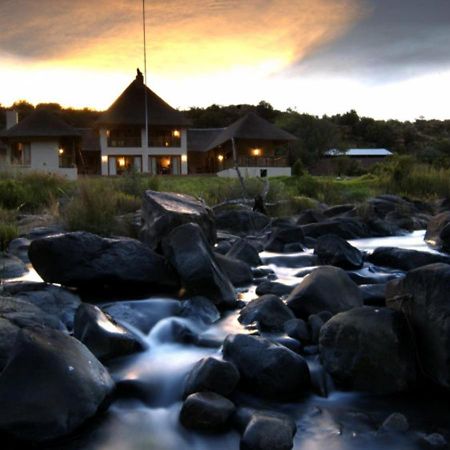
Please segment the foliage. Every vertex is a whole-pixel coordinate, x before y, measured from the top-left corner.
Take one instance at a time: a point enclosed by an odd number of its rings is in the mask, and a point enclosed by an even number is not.
[[[5,251],[10,241],[18,237],[19,232],[17,227],[14,222],[15,222],[15,216],[13,212],[9,210],[0,208],[0,251]]]
[[[304,169],[304,165],[301,159],[300,158],[296,160],[292,167],[292,175],[295,176],[301,176],[303,175],[305,171]]]

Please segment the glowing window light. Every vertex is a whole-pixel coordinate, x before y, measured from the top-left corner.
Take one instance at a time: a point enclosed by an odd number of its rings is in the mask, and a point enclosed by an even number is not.
[[[220,153],[217,157],[220,163],[221,162],[224,160],[224,156],[221,154]]]
[[[107,163],[108,161],[108,156],[106,155],[102,155],[101,158],[102,163]]]
[[[188,158],[186,154],[182,154],[184,155],[181,155],[181,161],[183,162],[187,162]]]
[[[120,158],[119,157],[118,162],[120,167],[125,167],[126,164],[125,159],[124,157]]]
[[[173,137],[178,138],[182,135],[181,134],[179,130],[174,130],[172,133]]]
[[[63,155],[64,153],[64,149],[63,148],[59,148],[58,153],[60,154],[58,155]]]
[[[254,149],[253,148],[251,152],[253,156],[260,156],[262,152],[261,149],[257,148]]]

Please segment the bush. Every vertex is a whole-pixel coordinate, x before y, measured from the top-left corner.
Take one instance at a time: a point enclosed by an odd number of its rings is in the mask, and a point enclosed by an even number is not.
[[[10,241],[18,237],[19,232],[17,227],[15,224],[15,215],[13,211],[2,209],[0,207],[0,251],[5,251]]]
[[[295,176],[300,176],[304,175],[305,171],[304,165],[301,159],[297,159],[293,165],[292,168],[292,175]]]

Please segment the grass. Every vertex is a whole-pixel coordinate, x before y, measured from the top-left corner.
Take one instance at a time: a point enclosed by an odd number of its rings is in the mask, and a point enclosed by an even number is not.
[[[17,237],[19,233],[18,228],[15,222],[15,215],[13,211],[1,208],[0,209],[0,251],[4,251],[7,249],[9,242]]]

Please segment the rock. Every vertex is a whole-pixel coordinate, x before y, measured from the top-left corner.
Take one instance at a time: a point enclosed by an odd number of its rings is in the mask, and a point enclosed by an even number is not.
[[[386,288],[386,284],[368,284],[366,285],[360,285],[359,288],[361,292],[364,305],[371,306],[377,306],[382,307],[386,306],[386,299],[385,294]]]
[[[183,287],[187,290],[187,295],[204,296],[222,307],[233,307],[236,302],[234,289],[232,283],[220,267],[216,260],[212,251],[200,227],[195,224],[185,224],[176,228],[168,235],[163,244],[164,253],[180,277]]]
[[[354,239],[370,237],[370,232],[366,225],[360,220],[352,218],[334,218],[320,223],[310,224],[302,226],[305,237],[310,237],[317,238],[324,235],[333,234],[345,239]]]
[[[355,207],[355,205],[351,204],[341,204],[343,205],[338,205],[328,208],[321,213],[325,216],[329,218],[339,216],[352,211]]]
[[[205,324],[209,325],[216,322],[220,319],[220,313],[216,306],[209,300],[204,297],[191,297],[193,298],[183,301],[181,309],[180,316],[184,317],[189,318],[195,321],[199,321],[199,320]]]
[[[216,233],[214,217],[212,210],[206,206],[204,202],[184,194],[161,192],[146,190],[143,196],[142,213],[142,227],[139,235],[141,240],[155,250],[162,241],[174,228],[187,223],[195,223],[199,225],[210,244],[214,244],[216,237]]]
[[[287,307],[283,301],[273,294],[267,294],[250,301],[240,312],[239,318],[239,322],[245,325],[248,325],[256,322],[261,330],[272,331],[282,331],[285,322],[295,317],[291,310]]]
[[[220,395],[212,392],[200,392],[189,395],[183,404],[180,414],[180,421],[185,428],[211,432],[224,430],[229,425],[230,419],[235,410],[235,406],[231,401]]]
[[[225,396],[229,396],[235,389],[239,381],[240,377],[238,370],[231,362],[222,360],[212,357],[206,357],[196,363],[187,377],[185,387],[184,398],[196,392],[210,391]]]
[[[338,236],[334,235],[325,235],[318,238],[314,250],[314,254],[316,254],[318,258],[319,264],[335,266],[348,270],[360,269],[363,265],[363,256],[361,252],[346,241]]]
[[[28,255],[28,249],[31,242],[28,238],[20,237],[12,240],[9,244],[7,249],[7,253],[18,258],[27,265],[30,261]]]
[[[282,283],[270,281],[264,281],[258,285],[255,292],[259,296],[267,294],[272,294],[280,297],[288,295],[291,293],[294,287],[282,284]]]
[[[245,239],[237,239],[233,244],[229,251],[226,254],[228,257],[242,261],[254,267],[262,265],[262,262],[259,256],[259,254],[255,247],[251,244]]]
[[[57,316],[62,323],[66,326],[69,331],[73,330],[73,325],[75,313],[81,302],[79,296],[68,290],[60,287],[45,283],[33,282],[16,282],[6,284],[3,289],[6,294],[19,298],[35,305],[49,315]]]
[[[18,278],[24,275],[28,270],[25,264],[17,257],[0,251],[0,280]]]
[[[424,239],[428,244],[441,250],[448,253],[450,250],[450,211],[446,211],[432,217],[429,222],[427,227],[426,232]]]
[[[26,238],[31,241],[36,239],[40,239],[46,237],[59,234],[63,232],[64,231],[62,226],[57,224],[53,225],[36,227],[32,229],[31,230],[31,231],[26,234],[25,237]],[[54,218],[51,219],[54,220]]]
[[[105,286],[110,288],[119,289],[125,286],[128,292],[134,288],[146,288],[150,287],[175,290],[179,284],[175,274],[171,271],[163,258],[136,240],[125,238],[109,239],[85,232],[74,232],[56,235],[35,240],[31,243],[29,253],[30,259],[35,269],[45,281],[71,287],[88,288],[101,288]]]
[[[311,339],[310,339],[312,344],[318,344],[320,333],[321,328],[324,324],[324,322],[321,317],[317,314],[313,314],[309,316],[308,321],[308,325],[310,332]]]
[[[316,255],[308,254],[299,254],[301,255],[289,256],[278,256],[264,257],[263,261],[265,265],[273,264],[277,266],[292,268],[299,268],[317,266],[318,264],[318,259]]]
[[[233,244],[232,240],[221,240],[220,242],[216,243],[214,247],[214,251],[215,253],[219,253],[225,255],[226,255],[231,248],[232,248]]]
[[[321,211],[317,210],[309,209],[302,211],[299,215],[297,219],[297,225],[305,225],[313,223],[318,223],[326,220],[326,218]]]
[[[448,442],[447,440],[442,434],[438,433],[431,433],[433,434],[423,435],[421,438],[421,442],[428,450],[429,448],[434,449],[434,448],[441,449],[448,448]]]
[[[303,343],[311,341],[311,337],[310,332],[307,325],[305,321],[301,319],[292,319],[284,322],[284,330],[288,336],[298,340]]]
[[[285,246],[288,244],[295,244],[299,245],[300,251],[304,250],[301,244],[305,243],[304,242],[304,235],[301,226],[290,226],[292,227],[280,228],[276,229],[273,231],[269,241],[265,247],[266,251],[281,253],[285,252]]]
[[[264,230],[270,223],[270,218],[263,214],[257,212],[244,210],[230,210],[216,213],[216,223],[217,229],[239,236],[244,236],[248,234],[258,232]]]
[[[243,261],[219,254],[214,254],[215,258],[219,266],[229,279],[234,286],[244,286],[250,284],[253,280],[253,273],[251,269],[250,265]]]
[[[64,436],[72,432],[103,408],[112,392],[114,384],[108,372],[86,347],[75,339],[58,331],[47,329],[27,329],[19,332],[18,337],[7,365],[0,375],[0,429],[22,440],[31,441],[45,441]]]
[[[441,262],[449,264],[450,262],[450,257],[442,255],[414,250],[397,248],[398,247],[378,247],[368,257],[368,261],[379,266],[382,266],[407,271],[426,265]]]
[[[385,217],[386,222],[390,224],[399,229],[406,230],[410,232],[414,231],[416,228],[416,224],[414,218],[410,214],[397,211],[390,211]]]
[[[241,450],[289,450],[293,448],[293,440],[297,428],[294,421],[290,417],[283,414],[263,411],[259,411],[252,414],[251,418],[246,427],[241,440]]]
[[[156,298],[151,300],[142,300],[136,301],[116,302],[102,305],[102,309],[108,313],[117,322],[124,325],[134,327],[146,335],[160,320],[180,314],[182,305],[179,301],[166,299],[160,300]]]
[[[399,413],[394,413],[387,417],[381,426],[380,430],[388,432],[396,432],[403,433],[408,431],[410,427],[409,428],[409,423],[407,419],[403,414]]]
[[[319,342],[320,354],[324,367],[338,384],[346,388],[380,394],[388,394],[408,390],[414,386],[416,379],[416,374],[414,348],[410,337],[407,323],[402,315],[387,308],[379,308],[365,306],[338,314],[328,321],[321,329]]]
[[[335,314],[362,305],[362,296],[357,286],[342,269],[330,266],[324,266],[316,269],[299,283],[288,297],[287,304],[293,311],[296,316],[300,318],[307,318],[312,314],[318,313],[325,310]]]
[[[450,337],[450,324],[447,318],[450,316],[449,294],[450,290],[450,264],[436,263],[409,271],[403,279],[392,281],[387,285],[386,294],[386,305],[405,314],[414,331],[414,337],[417,347],[418,356],[425,375],[444,388],[450,389],[450,348],[448,344]]]
[[[84,344],[97,358],[103,361],[116,357],[125,355],[141,351],[146,348],[146,344],[127,329],[117,323],[96,306],[84,303],[80,305],[75,315],[74,330],[74,337]]]
[[[223,352],[224,358],[234,363],[240,372],[242,386],[262,397],[271,398],[278,400],[292,400],[297,397],[309,387],[309,372],[306,362],[302,357],[283,346],[274,344],[264,338],[248,335],[239,334],[228,336],[224,342]]]

